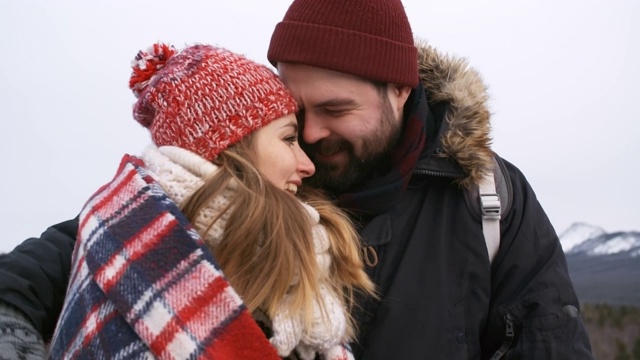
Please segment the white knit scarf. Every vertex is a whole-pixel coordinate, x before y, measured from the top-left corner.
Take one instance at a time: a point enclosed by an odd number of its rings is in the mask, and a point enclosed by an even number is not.
[[[344,354],[341,347],[346,329],[346,313],[343,302],[326,285],[321,285],[322,306],[314,301],[314,318],[311,328],[303,328],[302,314],[292,314],[288,309],[289,299],[286,295],[272,320],[274,336],[270,339],[280,356],[286,357],[296,348],[300,357],[305,360],[315,358],[316,353],[323,355],[325,359],[335,358],[334,354]],[[219,169],[216,165],[187,150],[177,147],[169,146],[157,147],[150,145],[144,151],[141,157],[150,173],[158,182],[173,201],[180,206],[195,191],[204,184],[204,180]],[[227,211],[205,232],[212,222],[229,204],[236,190],[236,183],[232,184],[200,211],[193,224],[206,243],[214,246],[220,243],[230,211]],[[302,202],[314,225],[312,229],[317,262],[320,269],[319,280],[328,277],[331,260],[328,250],[330,245],[325,229],[319,222],[320,218],[316,209]]]

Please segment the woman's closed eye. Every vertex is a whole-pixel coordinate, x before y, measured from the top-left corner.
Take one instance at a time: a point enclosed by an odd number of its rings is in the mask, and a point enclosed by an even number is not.
[[[298,140],[298,138],[297,134],[292,134],[285,137],[284,140],[285,141],[291,145],[295,144]]]

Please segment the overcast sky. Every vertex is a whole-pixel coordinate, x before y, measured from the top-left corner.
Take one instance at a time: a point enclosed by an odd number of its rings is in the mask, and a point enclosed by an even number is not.
[[[602,227],[607,231],[640,230],[640,191],[639,187],[640,121],[637,110],[640,100],[640,0],[569,1],[452,1],[404,0],[414,33],[445,53],[468,58],[490,87],[494,150],[523,170],[559,234],[578,220]],[[89,196],[112,177],[123,153],[137,154],[150,140],[147,132],[130,117],[134,97],[128,88],[131,61],[137,51],[159,40],[172,43],[179,47],[197,42],[221,45],[265,64],[271,31],[284,14],[291,0],[215,1],[69,1],[3,0],[0,4],[0,139],[0,153],[3,157],[0,185],[4,195],[0,215],[0,251],[8,251],[29,236],[38,236],[47,226],[75,216]]]

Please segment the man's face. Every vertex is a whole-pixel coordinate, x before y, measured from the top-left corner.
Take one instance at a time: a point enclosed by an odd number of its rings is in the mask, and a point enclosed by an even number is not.
[[[370,177],[379,163],[388,157],[401,135],[402,121],[402,108],[410,91],[410,88],[401,88],[390,85],[379,88],[370,82],[350,75],[300,64],[278,63],[278,71],[285,84],[290,88],[300,107],[299,120],[301,127],[301,145],[316,166],[316,175],[309,179],[312,184],[336,193],[342,192]]]

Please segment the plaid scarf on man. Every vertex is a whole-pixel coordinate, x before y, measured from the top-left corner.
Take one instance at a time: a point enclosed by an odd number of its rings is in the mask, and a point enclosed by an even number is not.
[[[57,359],[92,358],[111,359],[155,358],[162,359],[279,359],[276,352],[246,309],[239,297],[226,281],[216,262],[186,218],[145,170],[142,161],[134,157],[125,156],[114,179],[97,192],[88,202],[82,211],[69,288],[62,313],[52,341],[50,357]]]

